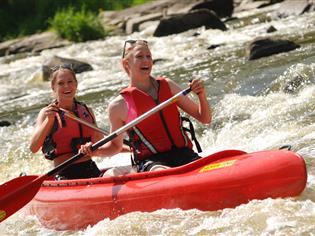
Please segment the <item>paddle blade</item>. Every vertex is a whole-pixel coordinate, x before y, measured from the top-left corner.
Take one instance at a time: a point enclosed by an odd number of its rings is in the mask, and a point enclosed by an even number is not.
[[[7,182],[1,185],[0,186],[0,222],[4,221],[7,218],[13,214],[24,206],[30,201],[31,201],[38,191],[41,186],[42,182],[48,177],[45,175],[41,176],[26,176],[18,177]]]

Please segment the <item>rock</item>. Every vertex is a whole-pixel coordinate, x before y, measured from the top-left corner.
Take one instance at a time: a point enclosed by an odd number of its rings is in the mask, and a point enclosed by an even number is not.
[[[21,41],[19,40],[21,39],[12,39],[14,40],[10,40],[0,43],[0,56],[3,56],[8,55],[9,48],[15,44]]]
[[[111,25],[113,25],[120,26],[125,33],[126,31],[127,21],[130,20],[143,16],[151,14],[160,13],[160,15],[163,11],[163,10],[167,8],[173,4],[172,1],[164,0],[157,0],[150,2],[133,7],[127,8],[119,11],[105,12],[101,13],[100,16],[103,20],[105,22]]]
[[[114,28],[118,28],[126,34],[136,31],[139,26],[146,22],[150,22],[161,19],[161,15],[166,15],[181,14],[188,13],[191,9],[196,3],[200,3],[200,0],[180,0],[182,1],[174,0],[155,0],[133,7],[118,11],[111,11],[113,12],[106,11],[101,13],[100,16],[105,25],[110,25]],[[120,32],[117,29],[116,32]],[[146,19],[144,18],[149,17]]]
[[[162,13],[153,13],[148,15],[142,16],[141,16],[129,19],[126,24],[126,30],[125,30],[127,34],[130,34],[136,31],[139,31],[139,27],[142,23],[150,21],[154,21],[159,20],[163,17]]]
[[[93,70],[92,66],[89,64],[85,62],[79,61],[74,59],[64,58],[56,56],[54,56],[42,65],[42,73],[43,81],[48,81],[51,72],[51,68],[57,65],[70,64],[75,72],[76,73],[80,73]]]
[[[297,75],[299,76],[296,76],[286,83],[283,89],[284,92],[289,93],[293,93],[295,92],[305,84],[305,78],[301,77],[303,76]]]
[[[266,32],[269,33],[275,32],[278,30],[273,26],[271,24],[271,26],[267,28]]]
[[[269,0],[265,3],[264,3],[260,6],[257,8],[261,8],[265,7],[278,3],[285,1],[283,0]]]
[[[287,52],[295,49],[300,47],[300,45],[298,45],[291,41],[287,40],[279,40],[268,38],[262,38],[264,39],[259,39],[255,40],[250,44],[248,49],[249,53],[249,60],[252,60],[276,54],[283,52]]]
[[[218,44],[213,44],[215,45],[209,45],[211,46],[207,47],[207,50],[212,50],[216,48],[222,46]]]
[[[219,17],[231,17],[234,9],[233,0],[206,0],[206,1],[199,3],[195,4],[191,9],[192,10],[202,9],[206,9],[214,11]]]
[[[307,12],[314,11],[315,9],[315,1],[313,0],[287,0],[282,3],[281,4],[278,10],[276,11],[274,16],[276,17],[283,18],[294,15],[294,16],[301,15]]]
[[[210,28],[223,30],[227,29],[224,23],[217,17],[215,13],[209,10],[205,9],[198,10],[192,11],[186,14],[179,14],[162,19],[156,29],[153,35],[157,37],[165,36],[169,35],[183,32],[192,29],[204,26],[208,29]]]
[[[235,7],[234,12],[238,12],[250,10],[258,8],[262,8],[265,7],[278,3],[282,2],[284,0],[234,0],[234,3]]]
[[[56,33],[52,32],[46,32],[38,34],[37,34],[17,40],[11,43],[4,53],[6,55],[29,52],[32,53],[37,53],[43,50],[48,49],[61,47],[66,46],[71,44],[69,41],[59,38]]]
[[[11,124],[9,121],[3,120],[1,121],[0,122],[0,127],[4,127],[12,125]]]
[[[152,35],[153,35],[153,34],[157,27],[159,23],[159,20],[155,21],[147,21],[143,23],[142,22],[139,26],[139,31],[148,31],[149,29],[149,34]]]

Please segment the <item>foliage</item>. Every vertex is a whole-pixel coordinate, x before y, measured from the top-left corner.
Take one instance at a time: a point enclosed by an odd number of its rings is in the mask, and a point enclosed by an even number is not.
[[[92,13],[96,15],[102,10],[117,10],[150,1],[151,0],[0,0],[0,42],[9,39],[44,31],[49,28],[49,19],[54,18],[55,14],[58,14],[66,9],[72,8],[74,12],[79,12],[80,17],[85,17],[90,18],[89,14]],[[82,11],[84,11],[83,16],[82,15]]]
[[[106,33],[99,21],[96,14],[93,13],[84,9],[79,10],[81,11],[76,11],[72,6],[67,9],[63,10],[57,12],[52,20],[49,22],[52,26],[62,38],[65,38],[72,41],[79,42],[98,39],[106,36]]]

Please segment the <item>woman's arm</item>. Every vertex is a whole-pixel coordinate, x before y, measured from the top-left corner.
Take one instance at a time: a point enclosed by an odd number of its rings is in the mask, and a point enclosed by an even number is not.
[[[97,131],[95,131],[93,136],[92,139],[92,143],[94,143],[103,138],[104,138],[104,135],[101,133]],[[123,144],[123,146],[121,152],[130,152],[130,147],[127,145]],[[93,117],[95,121],[95,125],[97,126],[97,125],[96,121],[95,116],[91,108],[88,108]]]
[[[102,156],[107,157],[112,156],[122,151],[124,151],[123,146],[123,134],[120,134],[119,136],[105,144],[93,152],[91,150],[92,143],[90,142],[84,145],[82,145],[79,151],[80,153],[84,153],[90,156]],[[108,111],[109,118],[111,129],[111,133],[123,126],[124,124],[125,117],[127,117],[127,106],[124,100],[120,95],[119,97],[115,99],[109,104]]]
[[[212,118],[211,109],[207,100],[206,94],[202,81],[198,79],[193,79],[189,84],[193,92],[197,95],[199,100],[199,104],[197,104],[191,99],[187,96],[181,96],[177,102],[177,104],[182,110],[202,123],[206,124],[210,123]],[[169,82],[172,94],[176,94],[182,90],[179,85],[178,85],[173,81],[169,79],[166,80]]]
[[[93,135],[91,139],[92,142],[94,143],[103,138],[104,136],[101,132],[94,130],[93,131]],[[92,116],[93,120],[95,121],[94,125],[97,127],[98,127],[94,113],[92,109],[88,107],[89,112]]]
[[[54,121],[56,113],[58,112],[58,108],[54,104],[50,104],[44,108],[40,111],[36,121],[34,132],[31,138],[30,143],[30,150],[34,153],[36,153],[42,146],[46,137],[49,133],[53,126]]]

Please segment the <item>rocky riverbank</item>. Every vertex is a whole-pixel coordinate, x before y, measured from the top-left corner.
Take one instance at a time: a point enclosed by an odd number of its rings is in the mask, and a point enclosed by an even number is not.
[[[172,0],[157,0],[142,5],[119,11],[101,12],[100,16],[104,25],[112,27],[112,34],[123,34],[127,35],[154,26],[153,35],[159,37],[182,32],[191,29],[203,26],[216,29],[227,30],[225,23],[228,20],[233,20],[233,14],[244,11],[269,6],[277,3],[282,2],[282,6],[275,12],[274,17],[285,17],[291,15],[298,15],[314,9],[315,0],[263,0],[261,1],[249,0],[184,0],[180,1]],[[42,50],[66,46],[73,43],[60,38],[53,32],[42,33],[23,38],[16,39],[0,43],[0,56],[23,53],[27,53],[35,54],[41,52]]]
[[[185,31],[202,27],[223,30],[230,30],[226,23],[239,20],[237,16],[241,13],[258,8],[263,8],[275,4],[279,4],[278,8],[269,14],[262,20],[271,22],[275,18],[283,18],[293,15],[297,16],[309,11],[313,11],[315,7],[315,0],[263,0],[259,1],[251,0],[184,0],[180,1],[172,0],[157,0],[145,4],[119,11],[105,12],[100,13],[103,25],[112,28],[112,35],[129,35],[136,31],[144,31],[150,29],[151,34],[156,37],[161,37],[173,34],[177,34]],[[0,56],[6,56],[15,54],[19,54],[18,58],[35,55],[46,49],[58,48],[71,45],[74,42],[62,39],[54,32],[45,32],[38,34],[23,38],[8,41],[0,43]],[[299,45],[286,39],[278,39],[270,37],[256,39],[247,47],[248,59],[251,60],[281,52],[293,50],[299,47]],[[72,63],[77,73],[93,69],[91,65],[71,58],[62,58],[52,55],[51,59],[43,63],[41,76],[43,80],[47,80],[49,75],[48,70],[51,66],[62,63]],[[277,29],[271,25],[266,31],[271,32],[277,31]],[[207,48],[210,50],[221,45],[211,45]],[[196,36],[199,34],[196,30]],[[8,59],[10,61],[15,59]]]

